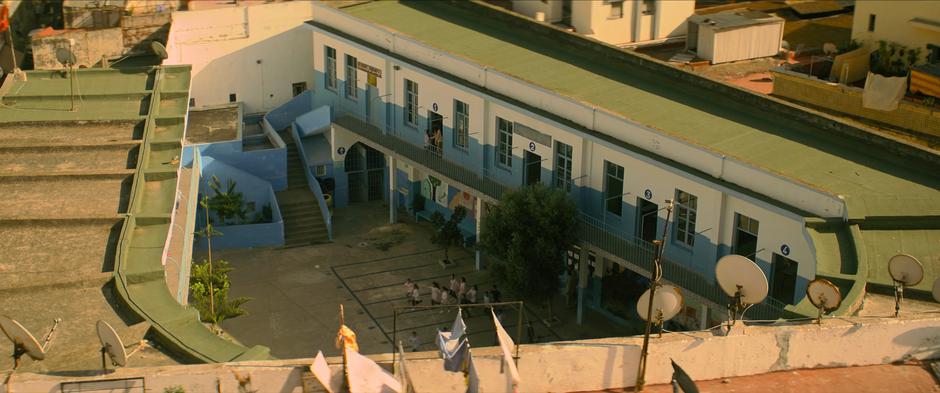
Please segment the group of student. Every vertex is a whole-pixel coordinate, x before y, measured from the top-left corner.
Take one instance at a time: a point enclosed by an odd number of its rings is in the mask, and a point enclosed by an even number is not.
[[[436,282],[432,282],[430,291],[431,305],[468,304],[476,304],[479,291],[477,284],[470,286],[466,281],[465,277],[461,277],[459,281],[453,273],[447,286],[441,285]],[[404,284],[406,291],[406,296],[411,306],[415,306],[422,302],[419,285],[408,278]],[[483,299],[484,303],[500,302],[500,292],[494,284],[492,291],[486,291],[483,295]]]

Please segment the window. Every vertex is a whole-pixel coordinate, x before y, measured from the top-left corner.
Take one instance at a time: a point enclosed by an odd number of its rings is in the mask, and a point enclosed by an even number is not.
[[[513,123],[504,119],[497,117],[497,164],[510,169],[512,165],[512,143]]]
[[[346,54],[345,59],[345,93],[346,97],[352,100],[356,100],[358,95],[357,84],[357,58]]]
[[[194,98],[190,98],[189,101],[189,106],[191,107],[195,107],[196,103],[196,99]]]
[[[604,202],[607,212],[620,216],[622,212],[623,182],[624,178],[624,167],[605,161],[605,183]]]
[[[555,187],[570,192],[571,190],[572,161],[572,147],[559,141],[555,141],[555,156],[556,154],[554,177],[555,175],[554,183]]]
[[[316,165],[315,168],[315,176],[321,177],[322,176],[326,176],[327,174],[327,170],[326,165]]]
[[[469,123],[469,105],[458,100],[454,100],[454,145],[459,148],[466,149],[468,148]]]
[[[297,96],[303,93],[307,88],[306,82],[301,82],[297,83],[293,83],[292,86],[293,96]]]
[[[940,46],[932,44],[927,44],[926,46],[929,52],[927,56],[927,63],[932,64],[940,64]]]
[[[641,11],[642,15],[654,15],[656,10],[656,5],[654,0],[643,0],[641,6]]]
[[[237,97],[235,93],[231,93],[230,95],[229,93],[229,102],[233,103],[236,102],[237,102]]]
[[[609,19],[619,19],[623,17],[623,0],[613,1],[610,4],[610,10]]]
[[[336,66],[336,51],[333,47],[325,46],[325,62],[326,60],[325,69],[325,85],[327,89],[335,91],[337,87]]]
[[[876,16],[875,14],[871,14],[869,15],[868,24],[868,31],[871,32],[875,32]]]
[[[677,189],[675,194],[676,206],[676,219],[675,223],[676,231],[676,239],[681,243],[690,246],[694,245],[695,230],[697,203],[697,197],[681,190]]]
[[[404,109],[405,113],[404,119],[407,125],[416,128],[418,127],[418,84],[410,80],[406,79],[404,80],[405,90],[405,105]]]
[[[758,251],[757,246],[759,227],[759,221],[739,213],[735,213],[735,229],[733,238],[732,253],[754,259]]]

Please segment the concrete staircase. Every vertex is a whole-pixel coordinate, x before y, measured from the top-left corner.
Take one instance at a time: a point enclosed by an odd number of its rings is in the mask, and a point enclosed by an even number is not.
[[[276,195],[284,222],[285,236],[285,247],[294,247],[329,242],[328,232],[317,201],[313,193],[309,190],[302,162],[299,155],[299,151],[290,135],[289,130],[283,130],[279,134],[286,144],[287,152],[288,189],[277,193]]]

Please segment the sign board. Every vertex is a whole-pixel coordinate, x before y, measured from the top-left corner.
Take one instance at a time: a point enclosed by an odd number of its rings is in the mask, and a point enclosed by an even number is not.
[[[357,69],[364,71],[369,74],[381,78],[382,76],[382,70],[378,68],[371,66],[360,61],[361,62],[357,62]]]

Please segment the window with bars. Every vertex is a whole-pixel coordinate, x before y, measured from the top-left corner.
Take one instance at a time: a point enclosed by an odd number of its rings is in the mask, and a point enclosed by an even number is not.
[[[404,109],[405,113],[404,119],[407,125],[416,128],[418,127],[418,84],[410,80],[406,79],[404,80],[405,90],[405,105]]]
[[[356,100],[358,96],[357,81],[357,58],[347,54],[345,57],[345,92],[347,99]]]
[[[497,153],[496,157],[498,166],[499,165],[506,168],[511,168],[512,164],[512,145],[513,123],[504,119],[497,117]]]
[[[697,206],[697,197],[681,190],[676,189],[675,193],[676,207],[675,236],[677,241],[690,247],[694,245],[695,229]]]
[[[571,191],[572,159],[573,150],[571,146],[561,142],[557,141],[555,143],[555,153],[556,157],[554,175],[554,183],[555,187],[569,192]]]
[[[454,145],[459,148],[464,149],[468,149],[469,121],[469,105],[459,100],[454,100]]]
[[[620,216],[622,213],[622,203],[624,176],[624,167],[605,160],[605,183],[604,202],[607,212]]]
[[[336,51],[333,47],[325,46],[325,88],[335,91],[337,87],[336,66]]]

